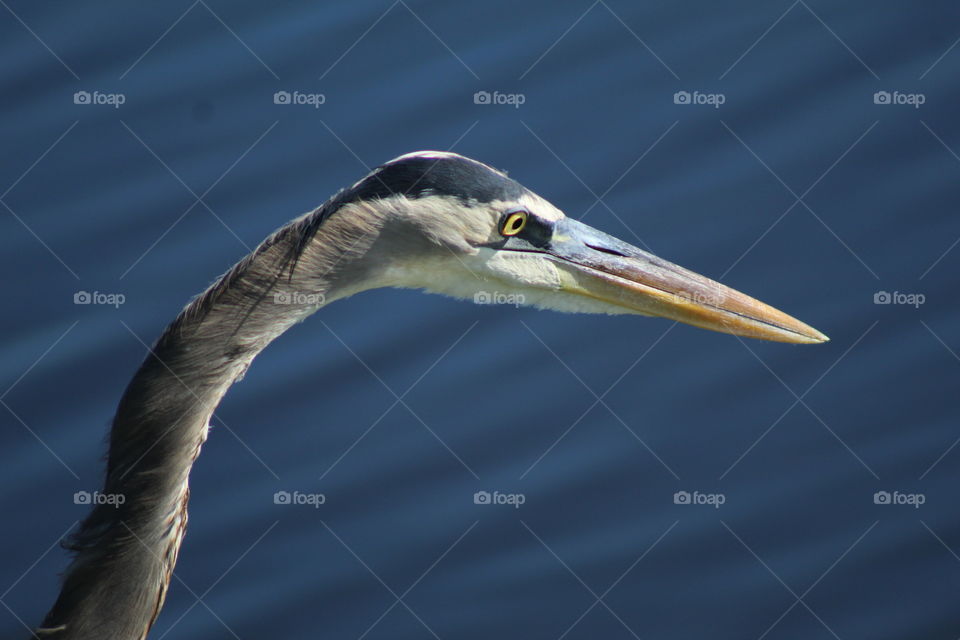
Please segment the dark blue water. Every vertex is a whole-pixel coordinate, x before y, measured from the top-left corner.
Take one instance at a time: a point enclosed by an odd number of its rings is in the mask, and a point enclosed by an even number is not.
[[[453,149],[503,169],[577,218],[765,300],[831,335],[831,343],[811,348],[743,341],[654,319],[563,315],[501,306],[479,306],[408,291],[374,291],[328,307],[272,344],[225,399],[193,476],[190,527],[154,638],[956,638],[960,632],[960,516],[957,509],[958,442],[960,206],[960,11],[955,3],[660,3],[356,2],[349,9],[211,1],[142,4],[9,2],[0,9],[0,101],[2,105],[0,382],[2,539],[0,635],[21,638],[53,602],[67,557],[55,544],[86,512],[73,494],[99,488],[106,427],[121,392],[151,342],[185,302],[274,229],[389,158],[419,148]],[[125,295],[121,306],[73,304],[80,291]],[[323,506],[274,504],[277,491],[326,496]],[[477,491],[522,495],[522,506],[473,503]],[[277,91],[324,95],[323,105],[273,103]],[[523,104],[474,104],[477,91],[522,95]],[[680,491],[716,504],[675,504]],[[124,104],[74,104],[78,90],[97,100]],[[877,292],[898,293],[891,304],[874,304]]]

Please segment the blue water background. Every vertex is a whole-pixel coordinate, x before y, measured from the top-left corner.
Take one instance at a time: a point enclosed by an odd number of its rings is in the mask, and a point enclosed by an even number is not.
[[[106,428],[120,394],[152,341],[183,304],[273,230],[387,159],[415,149],[452,149],[502,168],[573,216],[779,307],[831,335],[830,344],[807,347],[744,341],[655,319],[562,315],[384,289],[335,304],[275,341],[227,396],[192,476],[190,527],[154,638],[956,638],[960,633],[960,514],[958,510],[960,334],[957,318],[960,222],[960,7],[950,2],[489,2],[389,1],[342,3],[36,3],[10,0],[0,11],[0,200],[0,514],[0,636],[21,638],[53,602],[68,557],[55,543],[87,512],[73,494],[99,488]],[[324,494],[323,506],[274,504],[277,491]],[[73,304],[78,291],[125,295],[122,306]],[[273,103],[277,91],[324,94],[322,106]],[[77,91],[123,94],[122,106],[73,103]],[[522,506],[474,504],[477,491],[524,495]],[[679,491],[724,497],[722,506],[674,504]],[[522,105],[474,103],[478,91],[523,95]],[[874,304],[877,292],[923,295],[923,304]],[[722,105],[675,103],[681,91],[723,95]],[[917,502],[919,506],[874,503],[877,491]],[[875,104],[880,91],[924,104]]]

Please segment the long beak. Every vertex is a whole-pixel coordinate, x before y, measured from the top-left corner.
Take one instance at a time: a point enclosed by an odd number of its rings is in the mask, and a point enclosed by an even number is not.
[[[575,220],[566,217],[557,223],[546,252],[572,268],[565,269],[564,290],[599,300],[638,314],[665,317],[706,329],[742,336],[781,342],[810,344],[825,342],[829,337],[804,323],[751,297],[660,258]]]

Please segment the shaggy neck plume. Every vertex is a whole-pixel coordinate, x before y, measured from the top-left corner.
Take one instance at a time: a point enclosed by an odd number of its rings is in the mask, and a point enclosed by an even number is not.
[[[161,608],[186,528],[189,472],[207,435],[209,419],[231,384],[241,377],[252,359],[277,336],[334,297],[343,295],[333,284],[350,280],[352,258],[367,249],[368,230],[352,222],[350,216],[333,215],[328,204],[280,229],[184,309],[157,341],[124,393],[112,424],[104,494],[123,496],[121,504],[97,504],[67,546],[76,553],[56,602],[35,637],[77,640],[145,638]]]

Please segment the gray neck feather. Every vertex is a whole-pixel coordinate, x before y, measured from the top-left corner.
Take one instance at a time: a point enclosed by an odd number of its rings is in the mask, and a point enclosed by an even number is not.
[[[325,296],[327,302],[354,292],[365,276],[362,258],[376,239],[378,221],[368,207],[355,207],[361,215],[335,215],[329,203],[281,228],[191,303],[163,333],[125,391],[112,424],[104,494],[122,494],[126,500],[118,507],[97,504],[68,545],[76,554],[66,573],[59,597],[35,637],[70,639],[144,638],[162,606],[186,523],[189,471],[206,436],[208,420],[231,384],[241,376],[252,359],[272,340],[320,306],[290,295],[292,304],[283,304],[283,295],[294,293]]]

